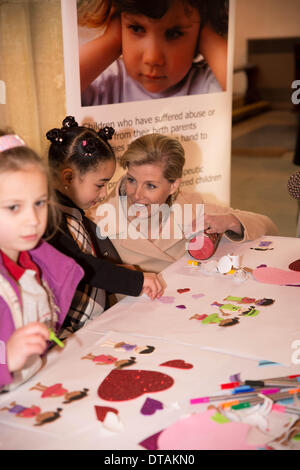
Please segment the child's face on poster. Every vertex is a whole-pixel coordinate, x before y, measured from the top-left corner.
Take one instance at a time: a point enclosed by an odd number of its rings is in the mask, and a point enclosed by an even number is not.
[[[176,1],[161,19],[152,19],[142,15],[122,13],[121,17],[122,27],[122,49],[124,62],[129,75],[135,80],[147,91],[151,93],[159,93],[167,90],[181,81],[190,69],[197,50],[200,26],[200,16],[198,10]]]

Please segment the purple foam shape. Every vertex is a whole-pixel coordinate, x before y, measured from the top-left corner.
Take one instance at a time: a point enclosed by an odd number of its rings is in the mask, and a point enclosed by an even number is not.
[[[259,245],[259,246],[263,247],[267,247],[271,245],[272,243],[272,241],[261,241]]]
[[[158,300],[162,302],[163,303],[169,304],[174,302],[175,298],[176,297],[170,296],[163,296],[158,299]]]
[[[158,450],[158,439],[163,430],[149,437],[143,441],[142,441],[138,444],[140,445],[146,449],[149,450]]]
[[[231,376],[230,377],[230,382],[241,382],[241,378],[240,373],[236,373],[238,374],[235,374]]]
[[[184,305],[177,305],[176,308],[182,309],[186,309],[186,306]]]
[[[145,415],[152,415],[158,410],[164,409],[163,408],[163,403],[157,400],[155,400],[151,398],[147,398],[144,403],[144,404],[141,409],[141,413]]]
[[[201,298],[205,295],[201,293],[197,294],[193,294],[192,297],[192,298],[199,299],[197,298]]]

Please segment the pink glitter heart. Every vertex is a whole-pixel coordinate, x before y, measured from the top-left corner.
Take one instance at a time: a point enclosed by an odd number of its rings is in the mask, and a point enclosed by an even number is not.
[[[197,298],[201,298],[205,295],[200,293],[198,294],[194,294],[193,293],[192,298],[199,299]]]
[[[169,304],[174,302],[175,298],[176,297],[168,296],[163,296],[158,299],[158,300],[162,302],[162,303]]]
[[[186,306],[184,305],[177,305],[176,308],[181,309],[186,309]]]

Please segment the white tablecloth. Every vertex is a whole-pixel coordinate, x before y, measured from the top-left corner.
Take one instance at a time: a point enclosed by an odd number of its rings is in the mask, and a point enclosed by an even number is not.
[[[300,340],[299,317],[299,304],[300,288],[262,284],[249,277],[243,284],[236,284],[232,275],[204,274],[199,267],[189,267],[186,256],[163,272],[167,286],[163,301],[152,301],[144,296],[137,298],[127,297],[67,340],[65,349],[54,348],[47,355],[43,369],[33,378],[13,392],[0,395],[0,449],[142,449],[141,442],[148,437],[164,429],[183,417],[205,409],[204,405],[190,405],[189,399],[220,393],[220,385],[232,381],[234,376],[244,379],[260,379],[300,373],[300,366],[292,363],[292,341]],[[241,266],[253,268],[261,264],[288,269],[289,263],[297,259],[300,252],[300,239],[268,237],[274,250],[256,251],[259,241],[237,245],[224,240],[215,254],[215,259],[232,252],[241,254]],[[216,324],[204,324],[199,320],[190,318],[196,314],[211,314],[216,312],[213,302],[222,303],[228,295],[235,297],[270,298],[275,300],[274,304],[264,307],[257,306],[258,316],[242,318],[239,324],[229,327],[220,327]],[[127,371],[136,376],[133,380],[136,384],[134,397],[128,400],[125,395],[133,385],[124,388],[122,400],[114,401],[115,390],[120,384],[117,378]],[[59,419],[38,426],[37,413],[27,418],[16,415],[17,405],[39,411],[40,416],[47,412],[60,414]],[[98,393],[99,387],[112,372],[115,376],[110,399]],[[98,421],[95,407],[112,407],[112,422]],[[150,382],[161,374],[168,377],[168,387],[154,390]],[[158,402],[159,407],[152,415],[141,412],[147,398]],[[58,396],[47,395],[47,389],[58,383],[65,393]],[[83,398],[66,403],[67,394],[83,391]],[[133,364],[125,368],[115,369],[126,360],[132,360]],[[141,390],[140,375],[147,376],[145,389]],[[177,289],[190,289],[180,294]]]

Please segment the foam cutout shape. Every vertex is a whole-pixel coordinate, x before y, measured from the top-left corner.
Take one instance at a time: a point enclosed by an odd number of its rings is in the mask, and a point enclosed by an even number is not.
[[[114,369],[110,373],[98,387],[98,396],[103,399],[109,401],[124,401],[134,399],[144,394],[162,391],[171,387],[174,382],[173,378],[165,374],[156,371],[136,370],[123,370]]]
[[[300,285],[300,273],[295,271],[288,271],[277,268],[269,267],[259,267],[252,272],[253,276],[257,281],[268,284],[283,285]]]
[[[216,410],[209,410],[205,412],[192,415],[175,423],[163,431],[158,437],[158,448],[162,450],[254,450],[258,447],[247,444],[246,438],[248,433],[251,428],[249,425],[239,422],[222,422],[214,420]]]
[[[158,450],[158,446],[157,442],[159,437],[162,432],[162,431],[159,432],[147,438],[139,443],[141,446],[148,450]]]
[[[189,292],[191,290],[188,288],[179,288],[181,289],[177,289],[177,292],[180,294]]]
[[[158,300],[163,303],[168,304],[173,303],[175,301],[175,297],[171,296],[163,296],[158,299]]]
[[[295,261],[291,263],[290,262],[289,269],[295,271],[300,271],[300,259],[299,259]]]
[[[178,359],[174,360],[171,360],[160,364],[160,366],[164,366],[176,368],[183,369],[189,369],[193,368],[193,365],[189,363],[186,363],[184,360]]]
[[[148,397],[145,401],[144,404],[141,409],[141,413],[145,415],[153,415],[156,411],[164,409],[163,408],[163,403],[159,401]]]
[[[104,421],[106,417],[107,413],[111,412],[117,414],[118,414],[118,410],[114,408],[110,407],[100,406],[95,406],[95,410],[97,418],[98,421],[104,422]]]

